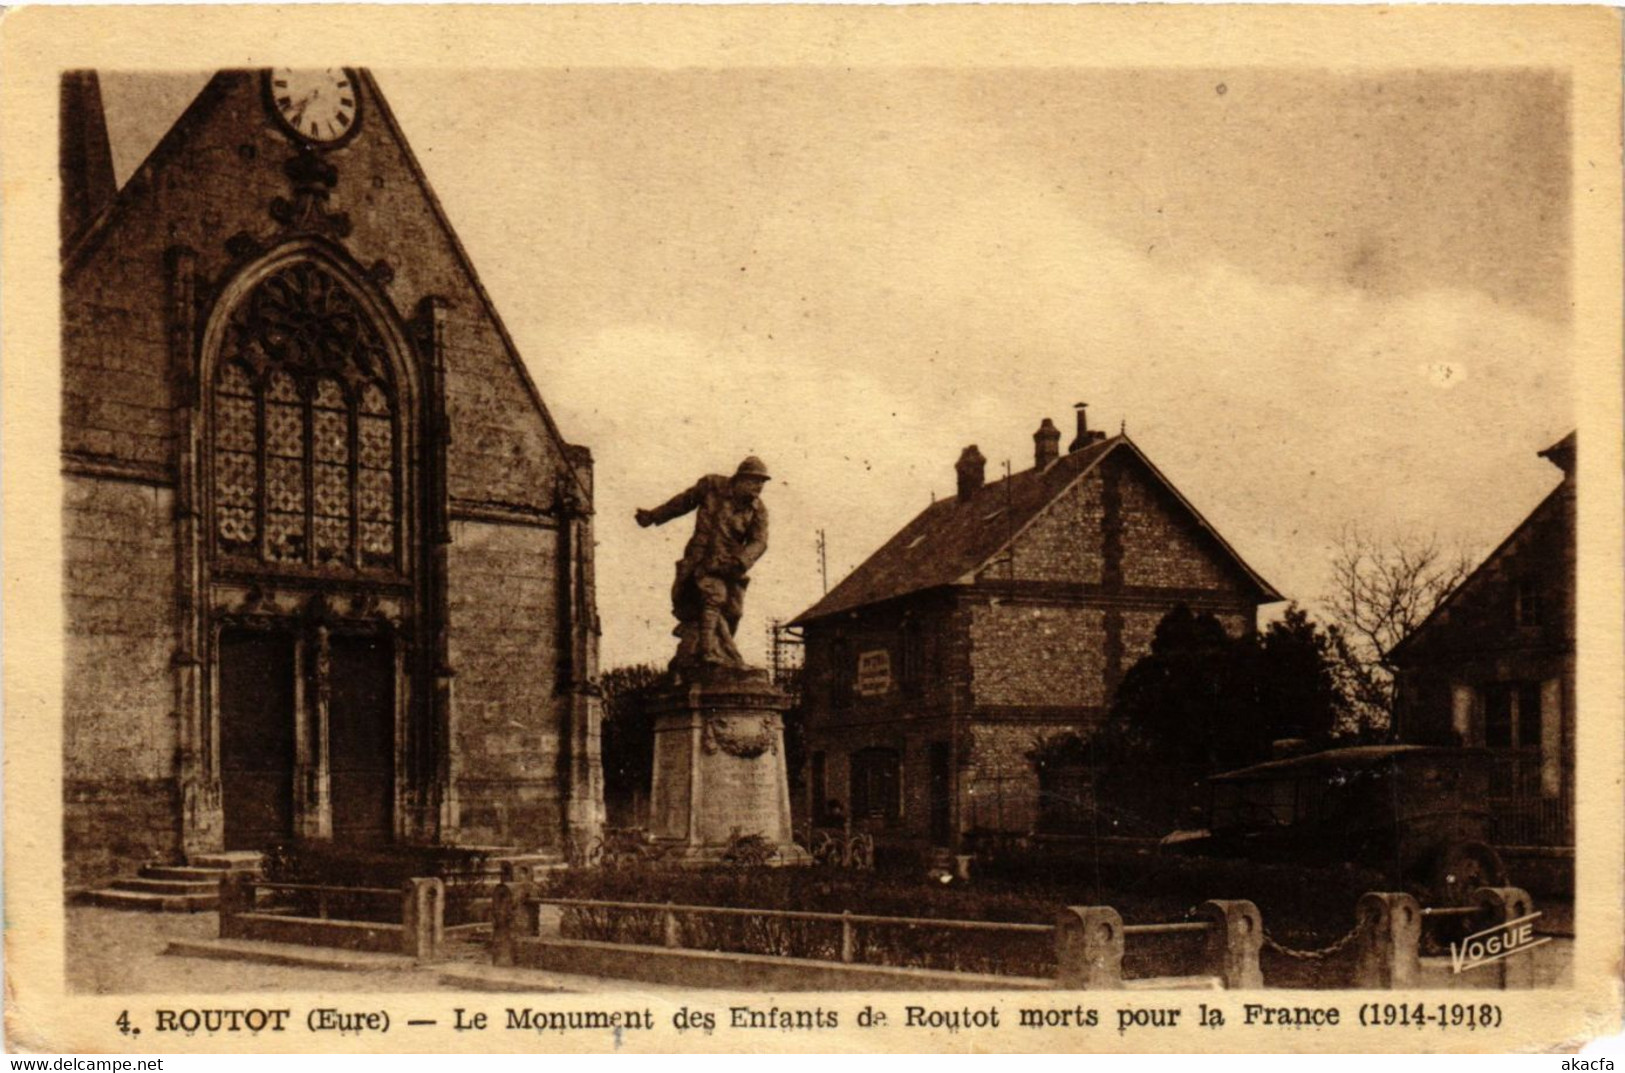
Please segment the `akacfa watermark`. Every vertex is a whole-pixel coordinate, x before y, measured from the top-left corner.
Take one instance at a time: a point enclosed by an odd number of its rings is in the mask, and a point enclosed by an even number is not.
[[[1468,936],[1459,943],[1450,942],[1450,952],[1453,972],[1457,974],[1526,951],[1550,941],[1550,937],[1536,937],[1532,923],[1542,914],[1535,912],[1491,927]]]

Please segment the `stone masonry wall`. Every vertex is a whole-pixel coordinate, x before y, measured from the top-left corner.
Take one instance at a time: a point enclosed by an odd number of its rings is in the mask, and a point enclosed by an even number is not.
[[[1124,668],[1128,667],[1150,653],[1156,627],[1167,611],[1157,610],[1153,611],[1132,611],[1123,613],[1123,628]],[[1211,612],[1230,637],[1241,637],[1255,628],[1255,614],[1237,610],[1220,610]]]
[[[868,608],[853,617],[813,623],[806,628],[804,684],[808,728],[909,718],[946,711],[956,700],[955,692],[966,679],[965,664],[968,658],[963,619],[950,598],[923,595],[899,604]],[[867,653],[884,652],[889,680],[884,689],[861,692],[856,686],[858,661]],[[849,703],[840,706],[834,702],[835,655],[843,647],[854,686]],[[917,630],[916,642],[921,664],[917,679],[911,684],[904,681],[906,627]]]
[[[1104,688],[1105,611],[1080,605],[1021,601],[996,601],[974,606],[971,619],[972,669],[977,703],[983,705],[1095,706],[1110,703]]]
[[[1126,467],[1120,484],[1123,552],[1123,580],[1125,585],[1231,591],[1236,587],[1235,569],[1225,562],[1215,542],[1204,538],[1200,530],[1171,494],[1157,484],[1138,466]]]
[[[1103,577],[1104,556],[1103,539],[1105,519],[1104,486],[1102,471],[1098,466],[1079,480],[1070,491],[1037,516],[1017,541],[1012,563],[1014,578],[1023,581],[1063,581],[1071,583],[1100,583]],[[1009,576],[1002,564],[989,574],[994,578]]]
[[[149,859],[171,857],[180,850],[175,761],[178,745],[171,660],[176,642],[172,490],[128,482],[69,476],[64,481],[65,647],[64,712],[64,835],[68,885],[92,885]]]
[[[980,723],[972,731],[969,758],[961,773],[961,827],[962,831],[991,830],[1024,833],[1033,829],[1039,814],[1039,784],[1037,774],[1027,754],[1043,737],[1076,729],[1072,724],[1061,722],[1034,722],[1030,723]]]
[[[930,718],[907,723],[896,722],[843,729],[836,733],[810,736],[808,750],[825,752],[825,799],[840,801],[845,808],[850,802],[850,759],[853,754],[868,748],[884,748],[896,751],[899,756],[900,797],[901,815],[895,823],[884,823],[874,819],[855,821],[854,826],[889,840],[927,838],[930,832],[930,759],[932,742],[949,742],[952,733],[945,719]]]
[[[454,678],[454,743],[460,816],[459,841],[468,844],[513,844],[533,848],[558,845],[560,835],[559,762],[561,699],[556,693],[559,656],[556,531],[535,527],[457,521],[450,556],[449,646]]]

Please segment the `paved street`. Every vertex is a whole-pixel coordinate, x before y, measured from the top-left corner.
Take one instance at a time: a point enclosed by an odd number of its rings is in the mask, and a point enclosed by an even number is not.
[[[165,956],[163,952],[171,941],[211,939],[218,933],[215,913],[169,914],[74,906],[67,909],[67,978],[71,989],[97,993],[309,991],[417,991],[436,988],[438,969],[406,969],[399,971],[354,972]]]

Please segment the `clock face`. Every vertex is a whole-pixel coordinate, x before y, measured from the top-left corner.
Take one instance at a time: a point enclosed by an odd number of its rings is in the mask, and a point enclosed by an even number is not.
[[[268,74],[267,86],[271,107],[287,127],[302,140],[320,145],[331,145],[346,139],[358,124],[359,108],[355,77],[348,68],[324,69],[273,69]]]

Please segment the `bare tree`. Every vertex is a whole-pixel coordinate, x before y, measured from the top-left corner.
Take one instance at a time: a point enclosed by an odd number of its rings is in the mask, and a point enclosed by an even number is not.
[[[1361,710],[1363,723],[1372,728],[1391,726],[1394,669],[1386,657],[1393,647],[1417,628],[1473,570],[1476,557],[1465,547],[1447,548],[1435,534],[1379,534],[1355,524],[1342,531],[1332,566],[1332,589],[1323,602],[1343,635],[1345,686]]]

